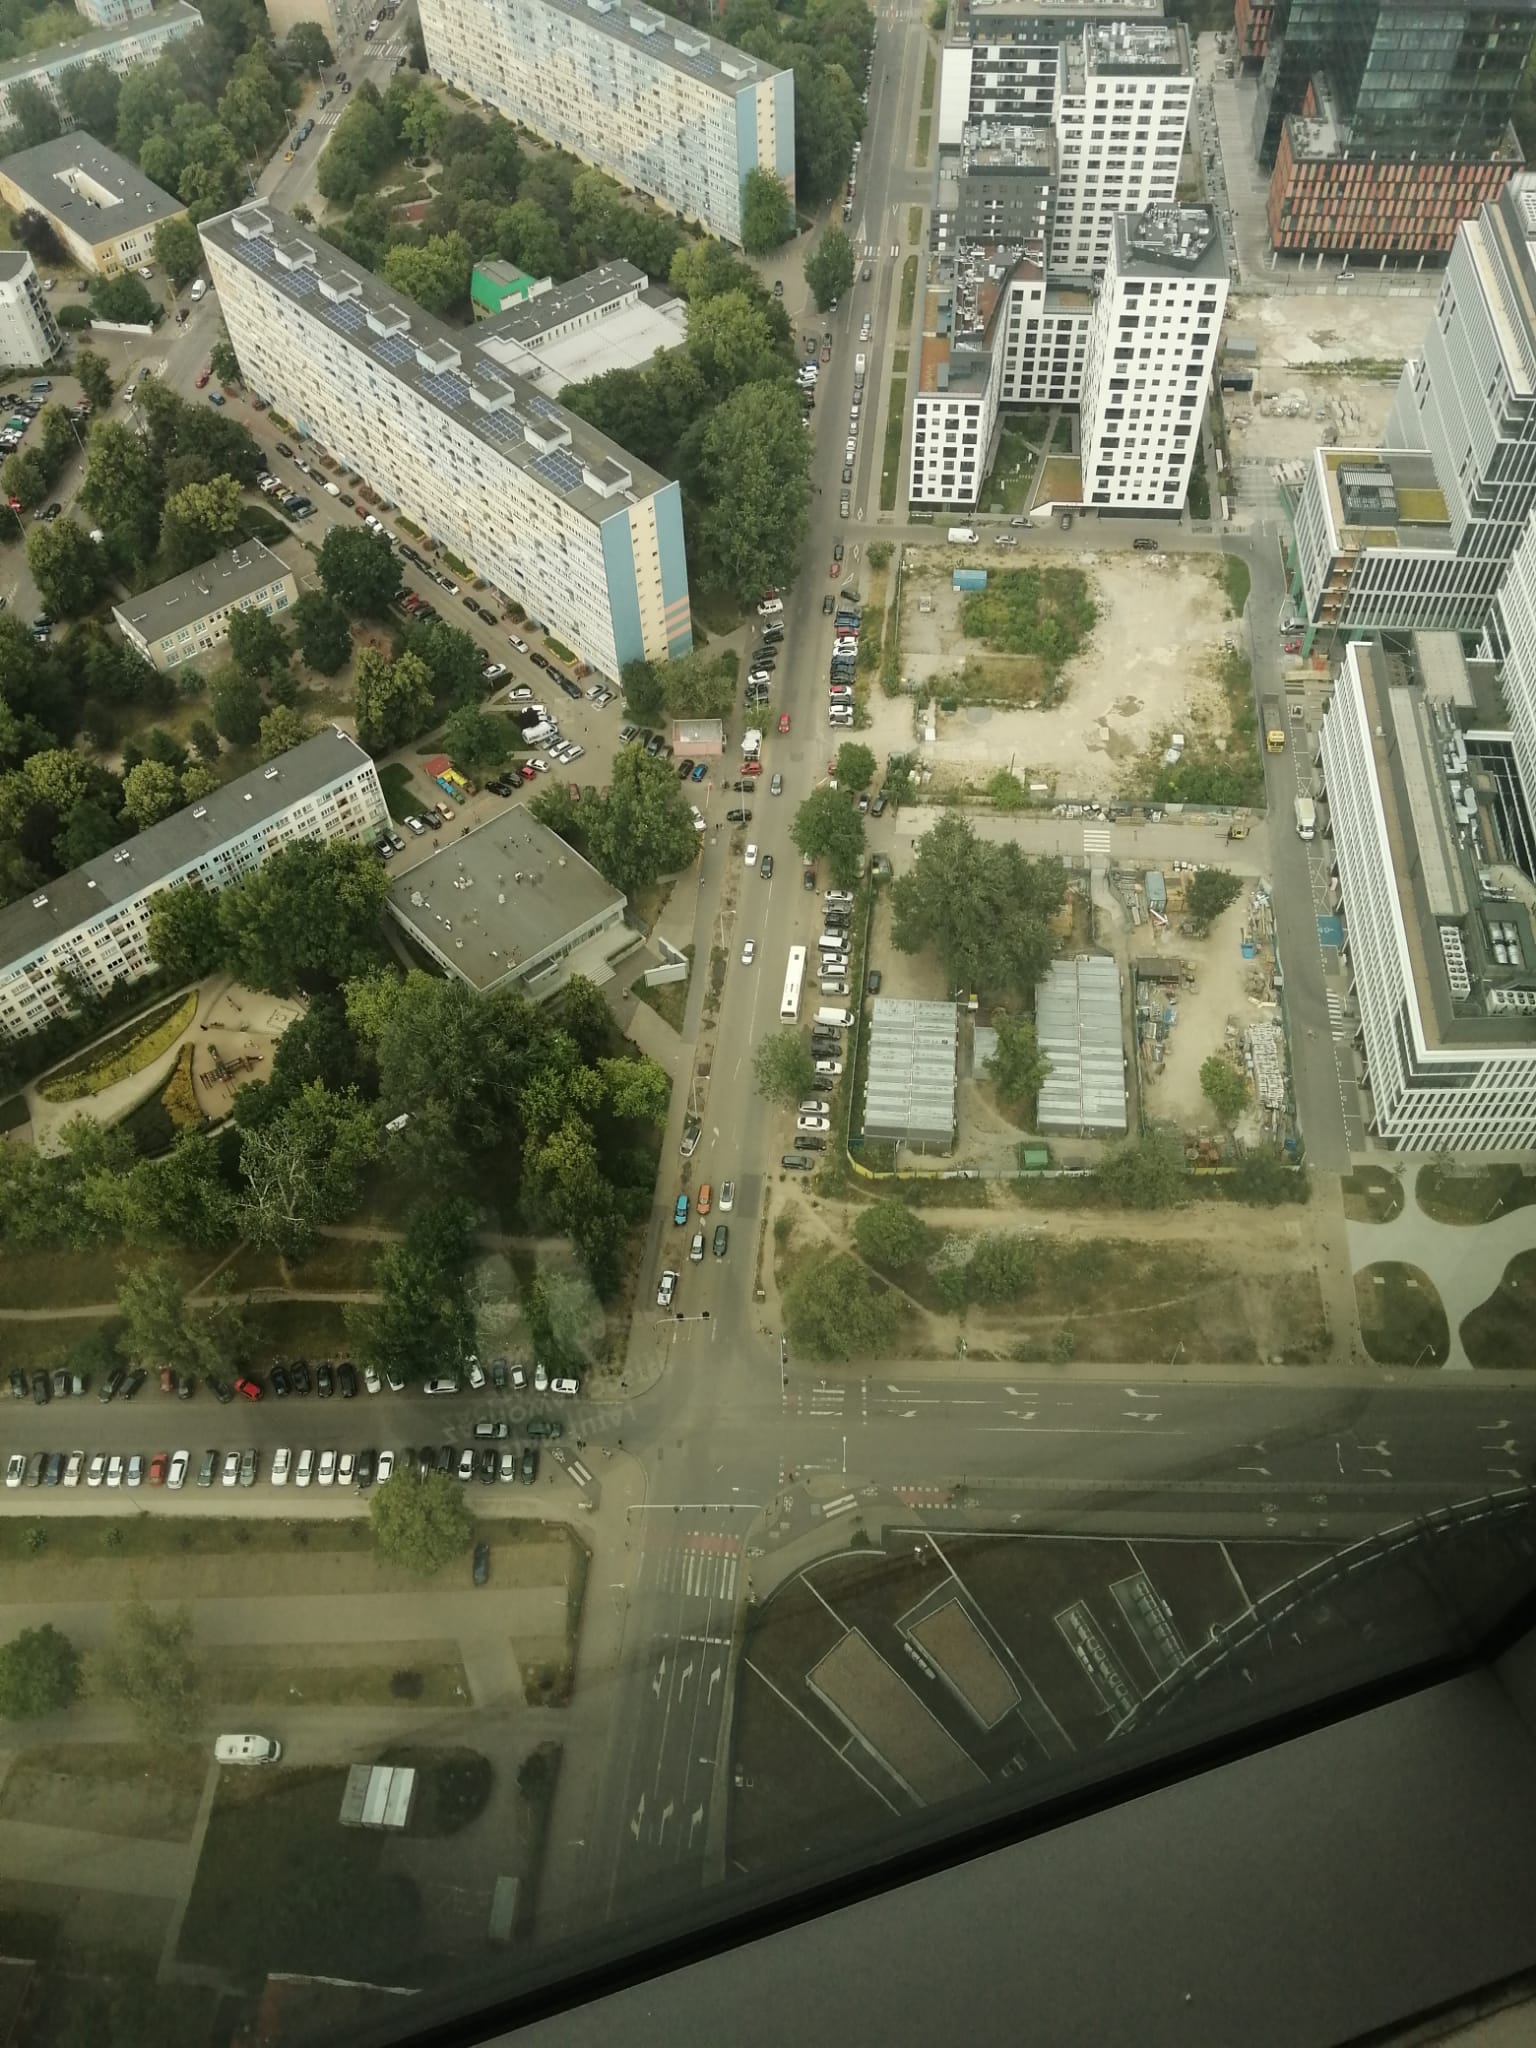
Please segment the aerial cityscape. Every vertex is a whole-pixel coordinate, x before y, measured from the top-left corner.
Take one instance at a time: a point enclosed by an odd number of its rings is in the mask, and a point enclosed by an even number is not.
[[[1430,10],[1390,0],[671,0],[173,0],[22,1],[0,28],[0,460],[0,1345],[9,1397],[0,1449],[0,2043],[277,2044],[400,2038],[900,1851],[1421,1661],[1528,1594],[1536,1424],[1526,1303],[1536,1280],[1536,171],[1536,0]]]

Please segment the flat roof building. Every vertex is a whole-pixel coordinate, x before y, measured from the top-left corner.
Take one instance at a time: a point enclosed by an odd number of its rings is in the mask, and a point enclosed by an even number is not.
[[[741,206],[745,177],[756,168],[780,179],[793,199],[795,184],[794,76],[636,0],[422,0],[421,25],[433,72],[543,137],[736,244],[742,240]]]
[[[1082,275],[1105,270],[1111,260],[1111,240],[1118,217],[1174,203],[1194,84],[1188,32],[1182,23],[1115,20],[1092,23],[1063,47],[1053,117],[1058,147],[1048,259],[1053,270]]]
[[[71,118],[61,96],[60,83],[65,73],[79,65],[100,61],[121,78],[135,68],[155,62],[169,44],[187,37],[203,26],[202,15],[189,0],[173,0],[173,4],[159,11],[105,26],[70,42],[0,64],[0,124],[12,121],[11,94],[20,83],[33,83],[55,103],[66,122]]]
[[[0,1037],[23,1038],[72,1009],[67,984],[82,982],[103,995],[119,980],[135,981],[154,965],[147,944],[153,902],[164,889],[185,885],[217,890],[255,871],[278,851],[302,839],[370,839],[389,819],[374,763],[356,741],[333,727],[209,795],[0,911]]]
[[[902,1145],[920,1152],[952,1150],[957,1132],[957,1010],[953,1003],[879,997],[871,1001],[866,1045],[863,1135],[868,1142]]]
[[[679,485],[651,470],[485,349],[480,328],[453,331],[276,208],[256,203],[201,224],[200,232],[225,323],[248,386],[396,505],[601,673],[615,678],[630,659],[664,660],[690,651],[692,631]]]
[[[1536,888],[1520,866],[1507,831],[1504,792],[1513,785],[1494,772],[1500,736],[1468,726],[1453,697],[1432,696],[1415,661],[1387,653],[1378,642],[1350,641],[1322,723],[1321,756],[1334,858],[1333,901],[1344,923],[1362,1083],[1370,1098],[1372,1135],[1391,1148],[1416,1152],[1529,1150],[1536,1142]]]
[[[942,57],[938,139],[941,146],[956,147],[967,122],[984,119],[1049,123],[1053,115],[1065,45],[1080,40],[1085,28],[1109,22],[1160,24],[1164,0],[1049,0],[953,0]]]
[[[297,579],[284,560],[258,540],[249,540],[167,582],[113,606],[113,615],[128,642],[161,672],[172,670],[215,649],[227,639],[231,612],[251,608],[278,615],[298,600]]]
[[[1036,1042],[1050,1064],[1038,1098],[1037,1124],[1040,1130],[1084,1137],[1116,1137],[1128,1129],[1124,1034],[1119,967],[1111,956],[1087,955],[1054,962],[1035,992]]]
[[[626,898],[520,802],[482,826],[446,844],[391,885],[386,908],[406,932],[446,969],[483,992],[510,987],[536,997],[551,994],[578,972],[599,983],[611,978],[614,960],[638,943],[638,936],[624,921]]]
[[[0,199],[16,213],[31,207],[45,215],[78,265],[108,276],[146,264],[152,254],[155,230],[163,221],[187,216],[185,204],[160,188],[130,161],[77,129],[0,160]]]
[[[624,260],[604,264],[557,287],[546,280],[524,299],[512,294],[500,312],[486,316],[476,329],[476,341],[496,362],[524,377],[550,397],[558,397],[568,383],[583,382],[616,368],[645,368],[658,351],[683,347],[687,338],[687,303],[670,285],[653,285],[645,272]]]
[[[0,370],[36,367],[51,363],[63,347],[62,337],[47,302],[32,258],[26,250],[0,250]]]

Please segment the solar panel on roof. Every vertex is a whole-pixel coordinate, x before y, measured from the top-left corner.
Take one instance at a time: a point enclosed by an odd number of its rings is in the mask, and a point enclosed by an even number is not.
[[[253,266],[260,269],[267,269],[272,265],[274,251],[268,238],[262,237],[248,242],[246,246],[248,257]]]
[[[510,441],[522,439],[522,422],[515,412],[505,411],[486,413],[481,416],[478,423],[480,431],[494,438]]]
[[[562,409],[552,401],[540,395],[535,395],[529,401],[529,410],[551,419],[563,419]]]
[[[365,325],[366,317],[362,307],[352,300],[331,302],[326,309],[326,316],[333,325],[347,332],[355,332]]]
[[[298,298],[307,297],[318,290],[318,281],[312,272],[305,268],[287,273],[286,282],[293,295]]]
[[[468,386],[463,378],[453,372],[431,373],[423,379],[422,390],[445,405],[456,407],[468,397]]]
[[[371,345],[376,355],[387,364],[398,367],[414,360],[415,346],[409,338],[399,335],[376,336]]]
[[[583,476],[581,465],[565,450],[554,450],[538,456],[529,465],[529,470],[562,491],[571,491],[581,487]]]

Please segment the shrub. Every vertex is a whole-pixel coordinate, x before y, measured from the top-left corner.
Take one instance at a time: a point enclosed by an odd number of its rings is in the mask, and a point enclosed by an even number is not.
[[[193,1071],[196,1054],[194,1046],[190,1042],[181,1049],[175,1068],[159,1098],[173,1124],[179,1129],[199,1126],[203,1120],[194,1089]]]
[[[89,1056],[90,1062],[61,1070],[39,1084],[39,1092],[48,1102],[65,1103],[102,1092],[108,1087],[141,1071],[177,1040],[194,1018],[197,1004],[196,991],[191,991],[168,1011],[158,1011],[128,1032],[120,1033]]]

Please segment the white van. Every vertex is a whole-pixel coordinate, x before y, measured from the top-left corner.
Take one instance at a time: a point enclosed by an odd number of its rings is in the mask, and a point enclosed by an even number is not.
[[[833,1007],[820,1007],[816,1012],[814,1020],[816,1024],[841,1029],[850,1028],[854,1022],[853,1013],[849,1009]]]
[[[226,1734],[217,1738],[215,1746],[215,1761],[221,1764],[234,1765],[257,1765],[278,1762],[282,1754],[281,1744],[273,1739],[253,1734]]]
[[[523,745],[535,745],[548,738],[555,728],[551,723],[541,721],[521,730],[520,740]]]
[[[193,304],[199,303],[205,296],[208,288],[206,282],[199,277],[192,285],[190,297]]]
[[[824,932],[819,938],[817,944],[818,953],[824,957],[828,955],[844,955],[848,949],[847,935]]]

